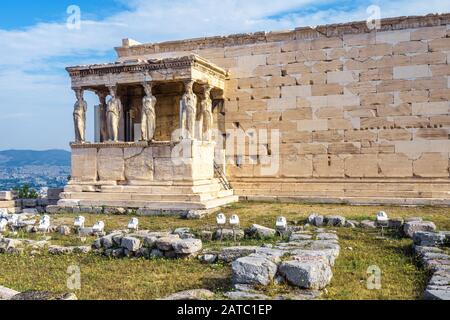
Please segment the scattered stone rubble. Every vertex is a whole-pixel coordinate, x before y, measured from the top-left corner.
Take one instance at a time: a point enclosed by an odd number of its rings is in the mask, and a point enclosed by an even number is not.
[[[246,235],[253,238],[264,239],[274,237],[276,234],[276,230],[266,227],[257,224],[253,224],[250,228],[245,231]]]
[[[419,231],[435,231],[436,227],[434,223],[430,221],[419,221],[413,220],[415,221],[409,221],[404,223],[403,230],[406,236],[413,238],[414,234]]]
[[[325,216],[317,214],[311,214],[307,219],[306,224],[318,227],[326,226],[341,227],[347,227],[354,228],[359,227],[363,229],[375,229],[381,226],[374,220],[363,220],[359,222],[354,220],[348,220],[344,217],[335,215],[331,216]],[[402,219],[388,219],[386,225],[387,228],[401,230],[405,236],[412,238],[414,233],[418,231],[433,231],[437,229],[434,223],[430,221],[423,221],[423,219],[419,217],[411,217],[404,220]]]
[[[171,232],[153,232],[145,230],[131,233],[124,230],[114,231],[96,240],[93,245],[93,248],[107,256],[116,257],[134,257],[157,258],[163,257],[170,258],[186,258],[198,256],[202,249],[202,241],[195,238],[188,228],[181,228]]]
[[[433,231],[424,231],[420,230],[413,233],[414,249],[424,268],[430,271],[432,275],[424,294],[424,299],[437,300],[450,300],[450,255],[445,252],[443,248],[447,247],[447,252],[450,252],[448,248],[450,248],[450,231],[443,231],[439,232]]]
[[[124,257],[134,257],[157,258],[163,257],[170,258],[187,258],[197,256],[202,250],[202,241],[196,238],[189,228],[179,228],[171,232],[153,232],[145,230],[137,231],[132,233],[128,230],[120,230],[114,231],[106,235],[105,233],[96,234],[98,237],[92,245],[84,246],[69,246],[53,245],[48,241],[50,237],[45,240],[36,241],[34,240],[7,238],[0,235],[0,253],[21,254],[27,249],[32,253],[36,253],[36,251],[47,247],[48,253],[55,255],[78,254],[86,254],[93,251],[108,256],[117,258]],[[60,226],[53,229],[64,235],[70,234],[71,230],[68,226]],[[78,231],[81,237],[95,234],[91,228],[83,228]]]
[[[258,293],[247,291],[255,286],[265,286],[272,282],[286,282],[301,289],[315,290],[316,295],[330,283],[332,276],[332,267],[336,258],[339,254],[340,248],[336,234],[331,231],[325,232],[320,229],[313,231],[300,231],[292,234],[288,242],[282,242],[272,246],[255,247],[253,246],[224,248],[218,255],[217,260],[227,262],[232,261],[232,282],[236,290],[225,295],[231,298],[248,298],[256,293],[255,299],[267,297],[258,297]],[[309,235],[309,238],[301,238],[296,235]],[[306,296],[313,298],[310,294]]]
[[[20,254],[25,251],[25,249],[35,250],[39,250],[43,248],[48,245],[48,241],[44,240],[38,240],[20,239],[6,238],[0,235],[0,254],[4,253],[15,254]]]

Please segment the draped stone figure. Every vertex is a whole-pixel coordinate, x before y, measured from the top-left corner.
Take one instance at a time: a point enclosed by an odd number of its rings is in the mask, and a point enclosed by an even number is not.
[[[108,140],[107,119],[107,106],[106,99],[107,93],[103,91],[96,91],[96,93],[99,99],[100,105],[100,142],[104,142]]]
[[[157,101],[156,97],[152,93],[152,86],[149,82],[144,82],[143,85],[146,96],[143,99],[142,107],[141,126],[141,141],[153,141],[156,127],[156,115],[155,108]]]
[[[109,87],[111,98],[107,105],[107,121],[108,141],[112,141],[116,142],[118,141],[120,116],[122,111],[122,105],[120,100],[117,96],[117,89],[114,85],[113,87]]]
[[[201,104],[201,113],[200,117],[199,128],[200,138],[204,141],[211,141],[212,137],[213,116],[212,111],[212,101],[210,96],[212,87],[208,85],[205,85]]]
[[[86,142],[85,141],[86,117],[87,108],[87,104],[83,97],[84,90],[80,89],[75,89],[77,101],[74,106],[74,110],[73,114],[75,133],[75,142],[82,143]]]
[[[193,87],[194,81],[189,81],[185,82],[185,93],[181,99],[180,108],[180,120],[182,139],[193,139],[195,136],[195,127],[197,104],[197,98],[193,91]]]

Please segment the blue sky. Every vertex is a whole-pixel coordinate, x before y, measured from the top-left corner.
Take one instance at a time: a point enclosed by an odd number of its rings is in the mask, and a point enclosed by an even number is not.
[[[450,12],[450,1],[434,0],[365,1],[303,0],[97,0],[17,0],[13,1],[2,1],[0,11],[0,112],[0,149],[34,149],[39,150],[55,148],[68,149],[68,144],[73,138],[72,110],[75,99],[70,87],[70,82],[64,68],[69,65],[114,61],[115,57],[114,47],[121,44],[121,39],[129,37],[142,42],[153,42],[203,36],[224,35],[234,33],[291,29],[300,26],[314,26],[322,24],[363,20],[367,19],[367,7],[373,4],[380,6],[382,18],[397,16]],[[68,18],[67,7],[75,4],[81,9],[81,29],[69,30],[66,24]],[[92,107],[98,101],[88,92],[86,96],[90,109],[88,116],[88,139],[93,138],[93,122]]]

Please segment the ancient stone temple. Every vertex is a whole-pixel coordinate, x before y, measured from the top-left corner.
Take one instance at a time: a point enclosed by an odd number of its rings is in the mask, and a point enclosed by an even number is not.
[[[71,143],[72,155],[72,170],[71,179],[62,196],[59,206],[99,206],[166,210],[209,209],[238,200],[223,176],[223,161],[214,161],[224,156],[224,151],[213,139],[213,129],[219,125],[227,71],[195,55],[186,56],[156,60],[137,60],[108,64],[72,67],[67,69],[70,74],[77,99],[74,110],[75,142]],[[98,117],[99,142],[92,143],[85,140],[86,104],[83,97],[84,90],[91,90],[99,96]]]
[[[236,195],[244,199],[255,200],[414,204],[450,205],[449,165],[450,161],[450,55],[450,14],[382,19],[379,28],[372,28],[366,21],[304,28],[281,32],[262,32],[150,44],[142,44],[126,38],[117,49],[118,57],[116,63],[68,68],[77,98],[74,111],[76,142],[72,144],[72,178],[63,195],[60,205],[113,205],[143,207],[209,208],[236,200]],[[86,104],[83,98],[83,90],[95,91],[99,97],[97,134],[99,143],[86,143],[84,131]],[[187,155],[179,164],[180,150]]]

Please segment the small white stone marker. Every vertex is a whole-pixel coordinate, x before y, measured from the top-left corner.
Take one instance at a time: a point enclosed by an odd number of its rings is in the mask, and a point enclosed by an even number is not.
[[[240,221],[239,217],[235,214],[231,216],[229,222],[232,227],[238,227],[240,225]]]
[[[50,217],[48,215],[44,215],[41,219],[38,226],[38,231],[43,232],[48,232],[48,231],[50,227]]]
[[[84,228],[85,224],[85,217],[83,216],[78,216],[77,218],[76,216],[74,223],[74,227],[79,228]]]
[[[278,217],[276,221],[276,229],[281,230],[286,230],[287,228],[287,221],[285,217]]]
[[[8,226],[8,221],[5,219],[3,217],[0,221],[0,232],[5,232],[6,230],[7,224]]]
[[[128,229],[133,230],[138,230],[139,225],[139,221],[138,218],[133,218],[129,221],[128,225]]]
[[[103,221],[99,221],[95,223],[92,229],[94,233],[100,233],[104,231],[105,223]]]
[[[376,221],[379,222],[383,223],[384,221],[384,223],[388,221],[389,219],[387,215],[384,211],[381,211],[377,213]]]
[[[223,213],[219,213],[216,218],[217,225],[222,226],[226,224],[226,217]]]

